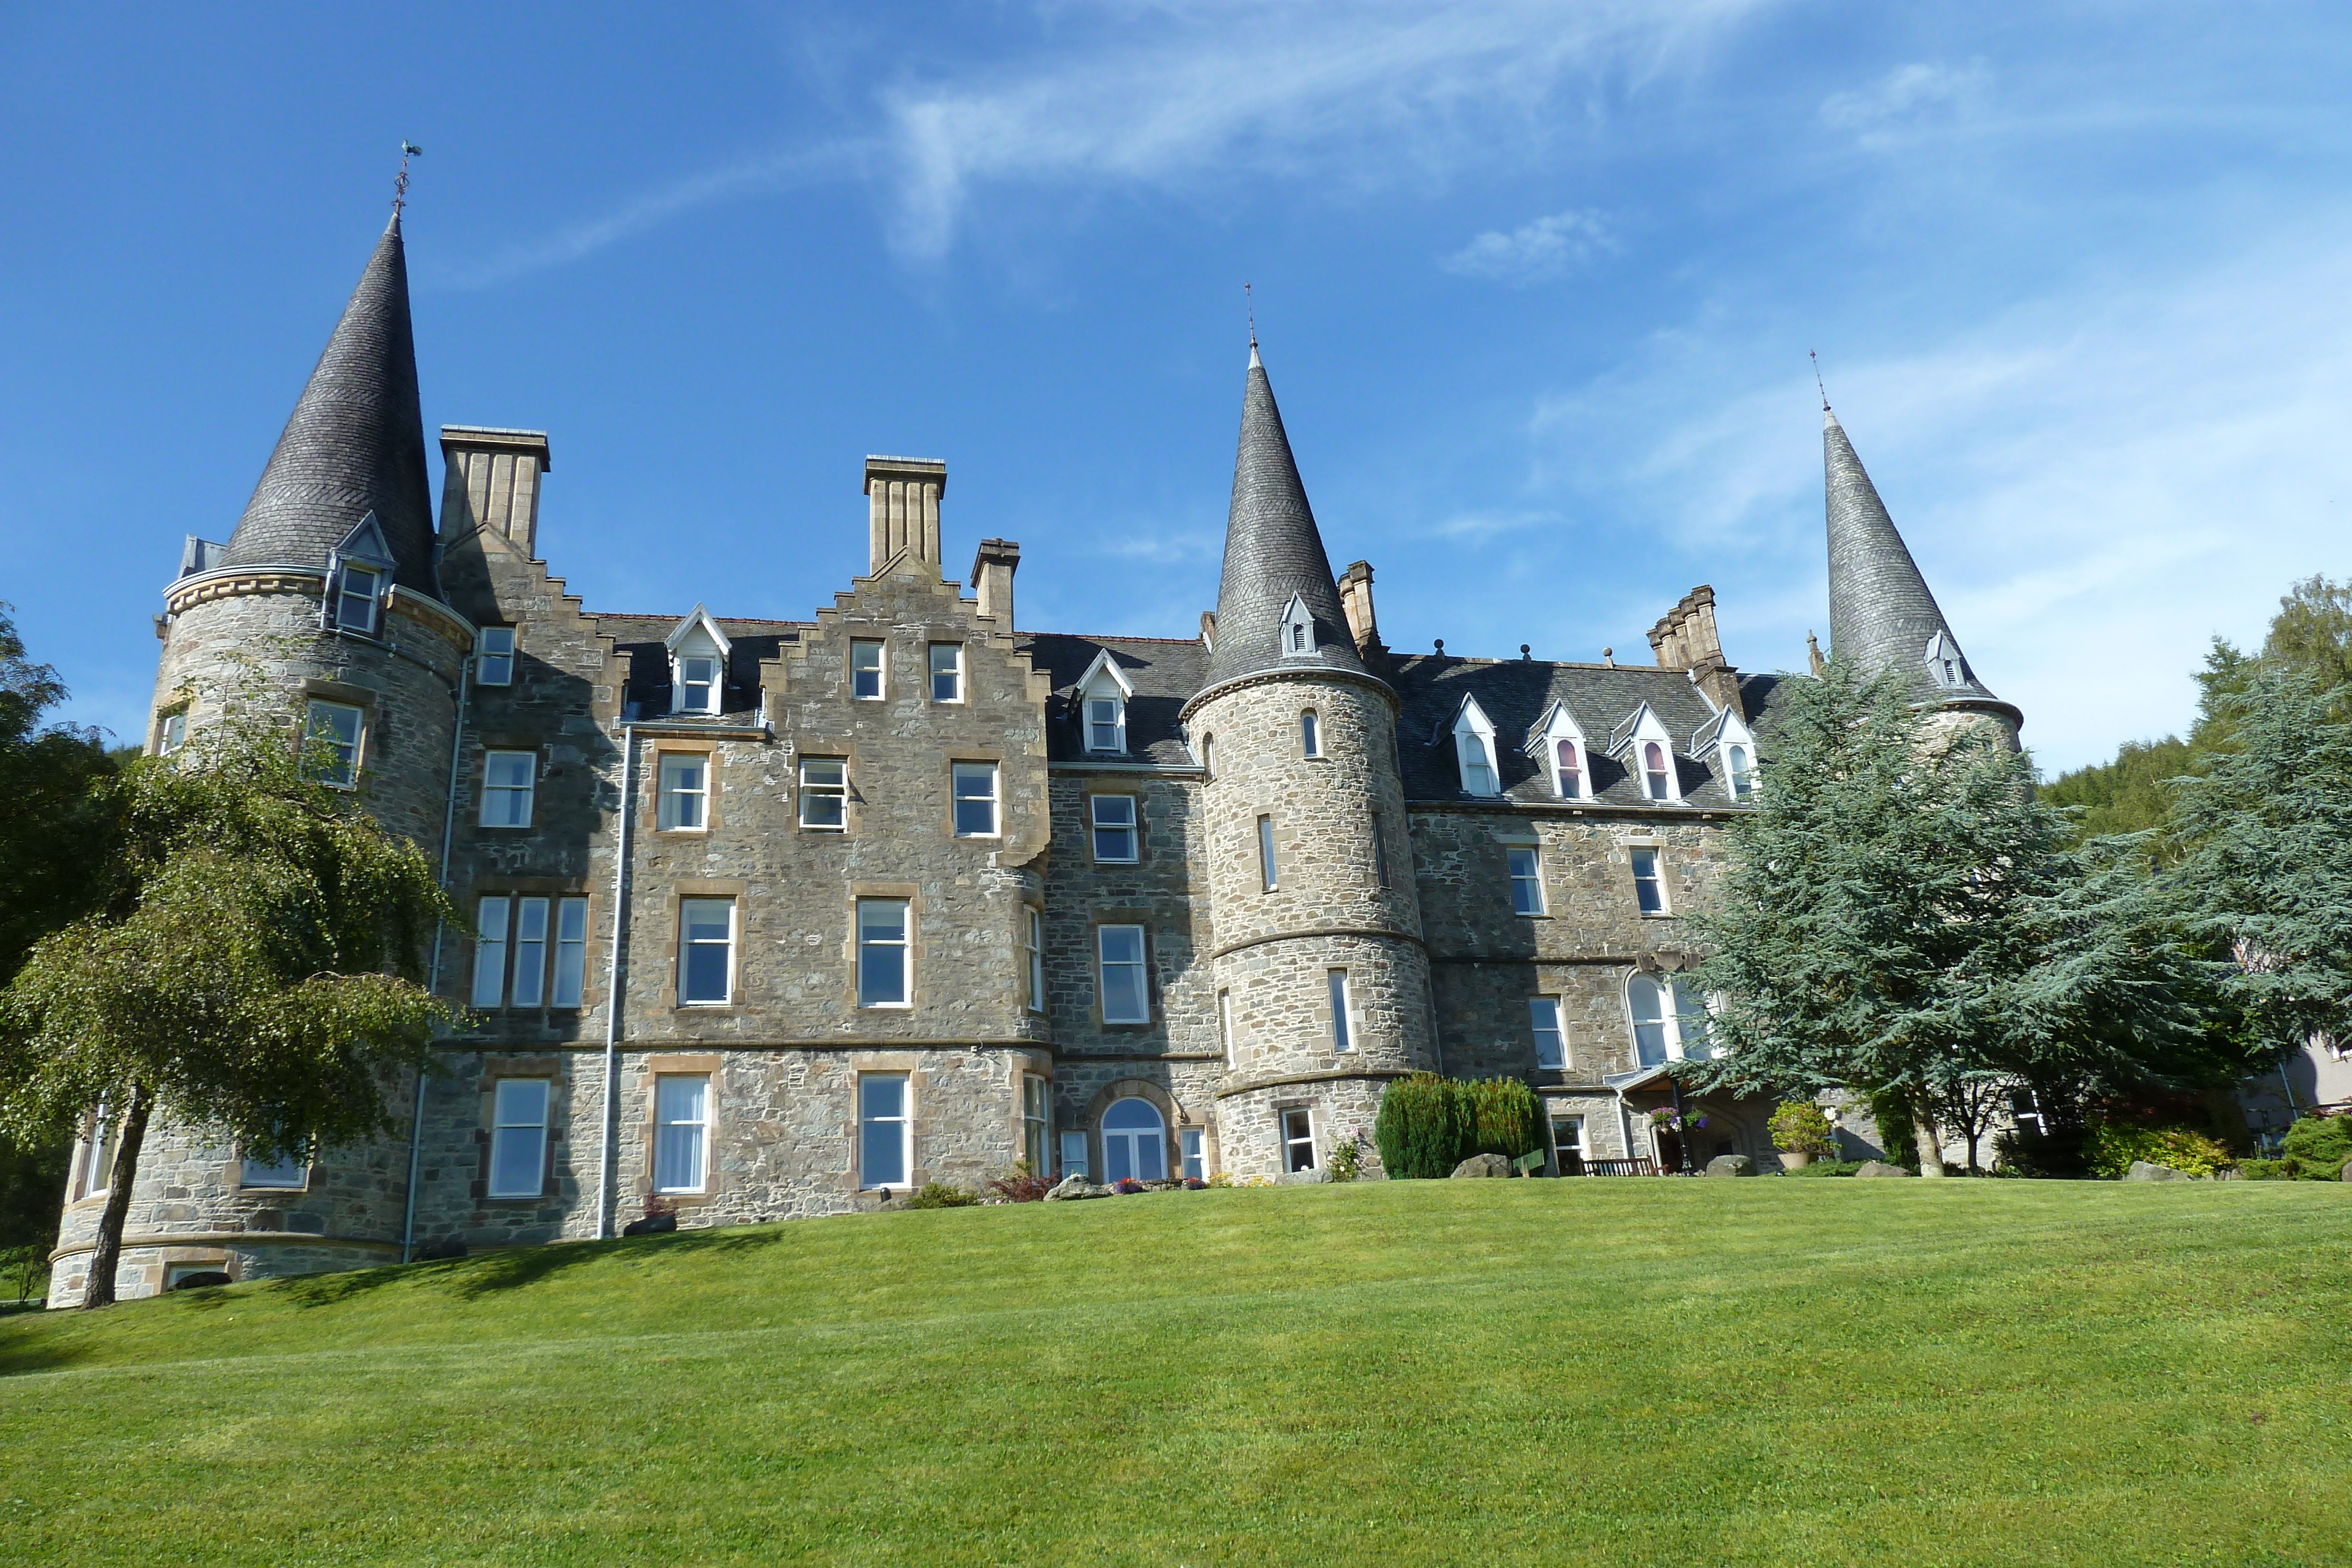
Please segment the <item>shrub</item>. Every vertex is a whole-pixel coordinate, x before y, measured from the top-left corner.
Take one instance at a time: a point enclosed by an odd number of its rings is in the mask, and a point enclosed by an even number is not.
[[[1542,1106],[1534,1091],[1520,1079],[1504,1077],[1472,1081],[1456,1085],[1464,1100],[1463,1127],[1465,1135],[1453,1164],[1475,1155],[1491,1153],[1515,1159],[1544,1146]]]
[[[2283,1147],[2284,1162],[2293,1167],[2294,1179],[2330,1181],[2340,1180],[2343,1165],[2352,1160],[2352,1117],[2307,1117],[2297,1122],[2285,1135]]]
[[[1864,1162],[1815,1161],[1800,1169],[1783,1172],[1788,1176],[1797,1177],[1830,1177],[1851,1176],[1856,1174]]]
[[[1774,1112],[1767,1124],[1775,1147],[1780,1151],[1824,1157],[1835,1151],[1829,1117],[1819,1105],[1807,1101],[1790,1101],[1782,1103]]]
[[[1145,1190],[1143,1184],[1138,1179],[1131,1177],[1122,1177],[1115,1185],[1115,1190],[1121,1195],[1139,1194]]]
[[[908,1208],[946,1208],[972,1206],[981,1202],[976,1194],[945,1183],[931,1181],[907,1201]]]
[[[1420,1073],[1391,1082],[1384,1092],[1374,1127],[1374,1140],[1387,1172],[1391,1178],[1424,1179],[1447,1177],[1460,1159],[1457,1152],[1463,1142],[1456,1087],[1451,1081],[1433,1073]]]
[[[1352,1131],[1343,1137],[1334,1138],[1328,1158],[1329,1176],[1332,1182],[1351,1182],[1360,1178],[1363,1149],[1360,1135]]]
[[[2235,1163],[2227,1149],[2207,1134],[2185,1126],[2142,1126],[2100,1121],[2091,1124],[2084,1147],[2091,1172],[2111,1179],[2122,1177],[2136,1160],[2168,1166],[2191,1176],[2209,1176]]]
[[[2294,1162],[2284,1159],[2250,1159],[2241,1163],[2240,1173],[2245,1180],[2295,1180],[2295,1167]]]
[[[989,1183],[990,1187],[1005,1199],[1015,1203],[1040,1201],[1058,1184],[1055,1177],[1032,1174],[1026,1169],[1025,1162],[1003,1176],[993,1178]]]

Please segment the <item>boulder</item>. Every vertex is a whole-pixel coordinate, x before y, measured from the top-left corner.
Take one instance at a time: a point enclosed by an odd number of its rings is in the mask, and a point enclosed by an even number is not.
[[[1725,1155],[1710,1159],[1703,1175],[1712,1177],[1727,1177],[1748,1176],[1755,1175],[1754,1162],[1751,1157],[1740,1155]]]
[[[2168,1166],[2144,1161],[2134,1161],[2122,1179],[2128,1182],[2152,1182],[2182,1181],[2193,1179],[2187,1174]]]
[[[1871,1160],[1864,1163],[1854,1173],[1855,1177],[1906,1177],[1916,1175],[1900,1166],[1876,1160]]]
[[[1511,1174],[1511,1161],[1506,1156],[1496,1154],[1488,1153],[1474,1155],[1461,1162],[1451,1174],[1454,1178],[1478,1177],[1508,1177]]]
[[[2352,1160],[2347,1160],[2339,1171],[2339,1181],[2352,1183]]]
[[[1074,1174],[1066,1177],[1045,1195],[1044,1201],[1066,1201],[1113,1197],[1116,1191],[1112,1186],[1091,1184],[1084,1175]]]

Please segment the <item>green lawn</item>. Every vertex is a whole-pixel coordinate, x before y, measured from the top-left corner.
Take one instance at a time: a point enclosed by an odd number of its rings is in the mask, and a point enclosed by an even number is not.
[[[91,1313],[0,1320],[0,1560],[52,1563],[933,1563],[1807,1564],[2315,1564],[2352,1562],[2352,1186],[1757,1180],[1406,1183],[1154,1195],[1087,1203],[876,1215],[583,1246],[191,1293]]]

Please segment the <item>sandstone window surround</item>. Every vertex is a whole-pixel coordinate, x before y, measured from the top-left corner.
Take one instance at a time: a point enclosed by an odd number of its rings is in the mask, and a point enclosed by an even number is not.
[[[1024,944],[1026,961],[1027,992],[1026,1004],[1029,1011],[1044,1014],[1047,1007],[1044,964],[1044,914],[1037,906],[1024,904]]]
[[[1535,846],[1508,846],[1506,851],[1507,868],[1514,914],[1523,916],[1543,916],[1547,912],[1539,848]]]
[[[1203,735],[1199,748],[1199,758],[1205,781],[1213,782],[1217,777],[1215,763],[1215,737],[1212,733]]]
[[[1271,894],[1278,889],[1278,874],[1274,821],[1271,814],[1261,814],[1256,819],[1258,847],[1263,893]]]
[[[298,1155],[270,1159],[258,1159],[247,1156],[241,1150],[236,1164],[236,1187],[239,1190],[301,1191],[308,1189],[310,1164],[308,1156]]]
[[[657,1195],[702,1195],[708,1191],[712,1077],[711,1073],[658,1073],[654,1078],[651,1189]]]
[[[1043,1175],[1048,1171],[1048,1148],[1050,1134],[1050,1107],[1049,1084],[1045,1078],[1034,1073],[1024,1073],[1022,1078],[1023,1094],[1023,1142],[1024,1156],[1033,1175]]]
[[[964,702],[963,645],[959,643],[932,643],[928,647],[929,664],[929,699],[934,704],[961,704]]]
[[[914,1169],[911,1075],[904,1072],[864,1072],[857,1079],[859,1141],[858,1185],[862,1190],[909,1188]]]
[[[1310,1171],[1317,1168],[1317,1152],[1312,1109],[1307,1106],[1294,1106],[1278,1110],[1278,1127],[1283,1156],[1283,1167],[1286,1173]]]
[[[1376,810],[1370,815],[1370,842],[1376,886],[1384,891],[1391,887],[1388,856],[1385,840],[1385,821],[1383,813]]]
[[[965,760],[950,762],[952,836],[959,838],[992,838],[1000,836],[999,764],[995,761]]]
[[[1142,924],[1098,924],[1097,932],[1099,1020],[1106,1025],[1149,1024],[1151,1020],[1148,964],[1147,929]]]
[[[1651,917],[1667,917],[1672,914],[1664,871],[1664,850],[1662,844],[1653,841],[1628,843],[1627,848],[1639,914]]]
[[[477,898],[475,965],[469,993],[469,1005],[480,1011],[505,1008],[576,1009],[583,1005],[585,986],[588,898],[583,894],[500,892]]]
[[[491,1199],[535,1199],[543,1195],[546,1184],[551,1082],[547,1078],[516,1077],[497,1080],[492,1095],[492,1121],[486,1195]]]
[[[185,743],[189,704],[183,703],[159,712],[156,733],[155,755],[168,757],[178,751]]]
[[[366,734],[365,709],[360,706],[314,697],[308,699],[302,739],[302,765],[308,777],[335,789],[354,789],[358,785],[363,762]]]
[[[1327,970],[1327,988],[1329,1011],[1329,1038],[1334,1053],[1349,1053],[1355,1051],[1362,1030],[1361,1016],[1357,1010],[1349,970],[1343,967],[1332,967]]]
[[[1093,858],[1097,863],[1136,863],[1139,861],[1139,801],[1132,794],[1108,794],[1088,796]]]
[[[856,701],[883,701],[887,694],[887,644],[879,639],[853,639],[849,644],[852,695]]]
[[[914,1002],[915,965],[913,902],[910,897],[861,896],[855,900],[856,984],[856,1006],[863,1009],[911,1009]]]
[[[658,831],[667,832],[706,833],[709,829],[709,804],[712,791],[712,754],[664,749],[659,753],[657,768],[659,800],[657,813]]]
[[[1299,717],[1300,755],[1302,759],[1314,760],[1328,759],[1324,751],[1319,716],[1314,708],[1302,709]]]
[[[679,898],[677,995],[678,1007],[725,1006],[734,1000],[737,899],[730,897],[695,896]]]
[[[532,826],[535,788],[541,756],[536,750],[488,749],[484,753],[481,798],[478,824],[483,828],[528,829]]]
[[[845,757],[802,757],[799,768],[800,795],[797,820],[801,829],[813,832],[843,833],[847,832],[848,761]]]
[[[1703,1001],[1681,977],[1664,979],[1638,970],[1630,975],[1625,985],[1625,1002],[1635,1046],[1636,1066],[1644,1068],[1660,1066],[1671,1061],[1704,1060],[1712,1054],[1707,1042],[1707,1013]]]
[[[335,573],[332,621],[337,630],[365,636],[373,635],[377,632],[387,574],[372,564],[342,562]]]
[[[1236,1068],[1236,1059],[1230,989],[1221,988],[1217,994],[1217,1023],[1219,1042],[1226,1069],[1231,1071]]]
[[[475,656],[474,683],[478,687],[505,687],[512,685],[518,651],[518,630],[509,626],[485,626],[478,629]]]
[[[1565,1032],[1562,1024],[1560,998],[1554,997],[1538,997],[1529,999],[1530,1023],[1534,1040],[1536,1065],[1541,1070],[1565,1070],[1568,1065]]]

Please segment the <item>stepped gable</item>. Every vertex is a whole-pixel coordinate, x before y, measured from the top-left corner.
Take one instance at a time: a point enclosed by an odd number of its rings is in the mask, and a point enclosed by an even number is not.
[[[1622,763],[1603,754],[1610,736],[1645,701],[1672,734],[1684,805],[1726,807],[1735,804],[1720,771],[1686,755],[1694,736],[1715,720],[1717,712],[1681,670],[1424,654],[1392,657],[1389,678],[1403,704],[1398,730],[1400,768],[1409,800],[1470,800],[1462,789],[1451,737],[1463,697],[1473,695],[1495,727],[1503,797],[1523,802],[1556,802],[1544,764],[1521,747],[1554,702],[1564,702],[1587,736],[1594,800],[1603,803],[1669,810],[1645,800],[1639,781]],[[1780,676],[1748,676],[1740,682],[1747,723],[1754,729]]]
[[[1925,580],[1835,414],[1824,407],[1825,494],[1832,652],[1874,675],[1890,669],[1902,672],[1918,703],[1999,702],[1975,677]],[[1959,678],[1948,685],[1938,681],[1927,662],[1928,649],[1941,634]]]
[[[394,560],[396,583],[440,599],[434,566],[434,529],[401,225],[397,213],[385,230],[307,384],[217,564],[231,567],[285,563],[323,568],[334,549],[373,511]]]
[[[1211,655],[1199,641],[1045,633],[1022,634],[1018,643],[1036,669],[1050,675],[1053,695],[1047,706],[1049,759],[1063,763],[1106,758],[1086,751],[1075,690],[1102,652],[1108,651],[1135,689],[1126,706],[1129,752],[1123,760],[1173,767],[1195,766],[1178,721],[1185,703],[1206,685]]]
[[[1217,630],[1204,685],[1212,685],[1268,670],[1332,668],[1365,673],[1349,630],[1334,579],[1255,341],[1252,341],[1217,611]],[[1285,657],[1280,636],[1283,613],[1294,596],[1302,597],[1315,622],[1315,652]]]
[[[623,713],[631,719],[668,718],[671,700],[671,665],[666,640],[682,616],[599,613],[593,616],[599,631],[613,639],[616,654],[629,661]],[[738,725],[760,721],[761,664],[777,658],[783,648],[796,643],[812,622],[712,616],[730,644],[723,679],[719,714],[683,720]]]

